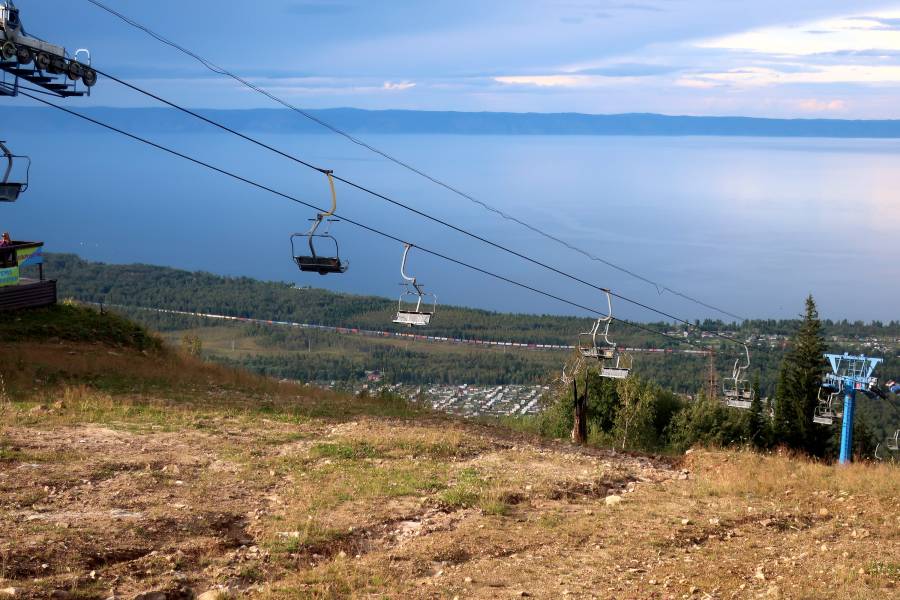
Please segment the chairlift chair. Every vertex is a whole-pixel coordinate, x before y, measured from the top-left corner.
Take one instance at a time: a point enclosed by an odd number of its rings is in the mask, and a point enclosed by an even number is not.
[[[579,334],[579,351],[584,358],[599,360],[610,360],[616,357],[616,347],[608,338],[609,329],[612,320],[611,297],[609,290],[604,289],[608,303],[608,312],[606,316],[599,317],[593,324],[591,331]],[[602,337],[606,345],[598,345],[598,337]],[[604,328],[602,334],[600,331],[601,326]]]
[[[888,449],[894,452],[900,451],[900,429],[898,429],[885,443]]]
[[[293,233],[290,239],[293,259],[302,272],[313,272],[323,275],[346,272],[349,266],[349,262],[340,260],[339,247],[336,239],[326,231],[325,233],[316,233],[323,222],[335,222],[337,219],[330,219],[336,209],[336,194],[333,180],[332,171],[326,171],[332,197],[332,206],[328,212],[318,213],[309,231],[305,233]],[[323,239],[329,239],[334,245],[334,256],[322,256],[317,254],[314,241],[316,238]],[[299,255],[295,245],[295,239],[299,237],[306,237],[310,251],[310,255]]]
[[[30,158],[23,156],[19,156],[13,155],[5,145],[3,141],[0,141],[0,150],[5,158],[7,163],[0,186],[0,202],[14,202],[18,199],[19,195],[27,189],[30,169]],[[16,181],[12,175],[15,159],[23,159],[28,162],[25,171],[24,181]]]
[[[840,392],[834,391],[829,391],[834,388],[828,387],[822,387],[819,391],[818,399],[819,403],[815,410],[813,418],[814,423],[825,425],[833,425],[835,419],[842,419],[843,414],[841,404]],[[822,392],[828,390],[828,397],[823,397]]]
[[[748,344],[743,344],[745,352],[744,357],[746,361],[742,366],[741,361],[741,356],[737,358],[734,364],[731,378],[724,379],[723,384],[723,393],[725,404],[728,406],[741,409],[748,409],[751,407],[754,395],[752,387],[748,383],[746,379],[746,372],[749,368],[750,364],[750,358]]]
[[[617,353],[614,366],[603,366],[600,373],[601,377],[617,379],[626,379],[630,374],[633,362],[633,357],[629,354]]]
[[[393,323],[409,326],[428,326],[432,317],[436,310],[437,297],[433,294],[426,293],[417,279],[406,274],[406,265],[409,252],[412,247],[410,243],[405,243],[401,262],[400,273],[404,280],[405,289],[398,301],[398,309]],[[409,303],[404,304],[404,297],[415,296],[415,308],[409,309]],[[425,302],[426,307],[430,306],[430,310],[423,310],[423,301],[426,297],[431,298],[431,302]]]

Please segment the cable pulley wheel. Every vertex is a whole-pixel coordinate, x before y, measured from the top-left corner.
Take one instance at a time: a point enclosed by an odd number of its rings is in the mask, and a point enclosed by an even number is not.
[[[73,81],[78,81],[82,77],[83,73],[83,67],[77,61],[73,61],[68,64],[66,70],[66,74],[69,79]]]
[[[84,67],[82,75],[82,81],[86,87],[92,87],[96,84],[97,80],[97,72],[93,69],[89,67]]]
[[[33,58],[33,54],[30,48],[23,46],[19,46],[16,50],[16,56],[17,62],[21,65],[26,65],[32,62]]]
[[[49,69],[48,67],[49,73],[56,74],[62,74],[66,69],[66,65],[64,59],[55,56],[50,59]]]
[[[34,61],[36,68],[42,71],[48,70],[50,66],[51,60],[49,55],[43,52],[40,52],[36,54]]]
[[[12,42],[6,41],[0,48],[0,54],[4,60],[10,60],[17,55],[17,48]]]

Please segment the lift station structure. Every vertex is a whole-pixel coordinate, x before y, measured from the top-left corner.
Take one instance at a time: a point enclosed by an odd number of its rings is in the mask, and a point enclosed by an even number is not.
[[[841,464],[848,464],[852,459],[852,442],[855,408],[856,392],[860,391],[867,395],[873,395],[877,385],[877,380],[873,375],[875,368],[883,359],[845,353],[841,354],[825,354],[831,367],[832,372],[825,375],[823,380],[822,387],[836,393],[844,393],[844,407],[842,417],[842,427],[839,460]]]

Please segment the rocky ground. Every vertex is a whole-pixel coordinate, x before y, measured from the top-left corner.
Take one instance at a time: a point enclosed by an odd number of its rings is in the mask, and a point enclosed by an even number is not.
[[[0,598],[115,598],[155,600],[249,596],[263,598],[826,598],[900,598],[900,471],[888,465],[841,468],[775,455],[699,450],[674,460],[577,447],[374,401],[325,396],[312,398],[304,388],[275,388],[234,382],[222,388],[214,372],[201,371],[190,388],[112,386],[63,384],[14,399],[0,391]],[[117,370],[138,356],[90,349],[64,348],[67,368],[97,369],[112,362]],[[43,346],[22,367],[50,354]],[[144,376],[158,381],[161,374],[146,366]]]

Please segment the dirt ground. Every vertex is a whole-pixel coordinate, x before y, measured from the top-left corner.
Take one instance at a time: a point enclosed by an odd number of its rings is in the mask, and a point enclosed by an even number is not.
[[[0,598],[134,598],[163,600],[210,592],[204,597],[317,598],[900,598],[900,470],[860,465],[843,469],[783,457],[734,452],[693,452],[678,462],[546,442],[484,426],[437,417],[414,419],[359,416],[348,419],[289,417],[232,410],[176,408],[153,398],[108,396],[83,388],[62,392],[57,403],[7,403],[0,435]]]

